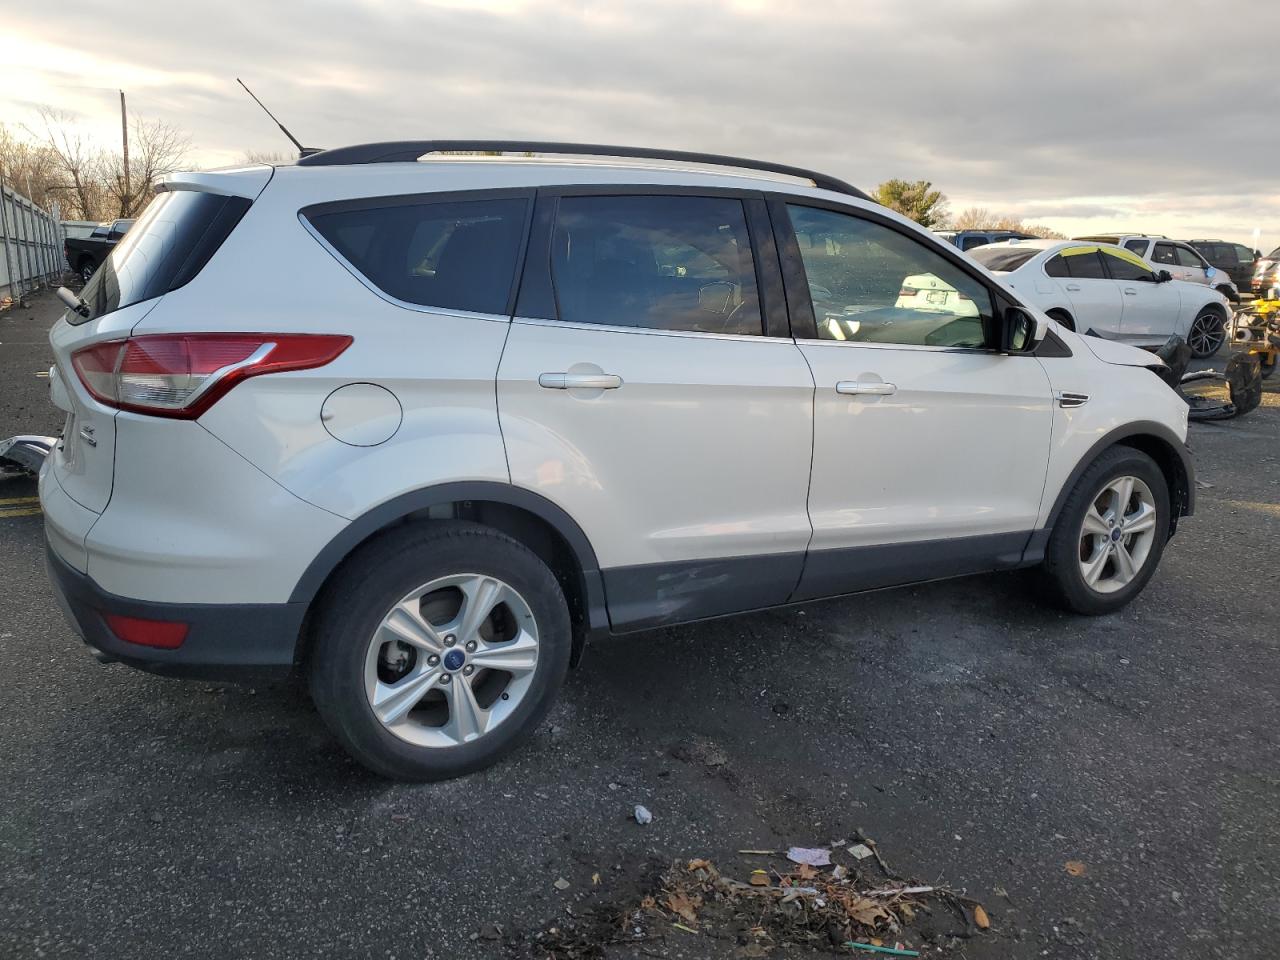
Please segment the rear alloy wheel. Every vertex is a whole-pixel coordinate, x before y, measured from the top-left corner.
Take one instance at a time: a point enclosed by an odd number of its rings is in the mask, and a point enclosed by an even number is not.
[[[1226,338],[1225,324],[1221,315],[1211,309],[1206,309],[1194,320],[1186,339],[1195,359],[1203,359],[1213,356],[1222,346]]]
[[[1046,548],[1043,574],[1058,603],[1070,610],[1087,615],[1105,614],[1120,609],[1141,591],[1154,573],[1167,539],[1170,523],[1170,495],[1164,475],[1151,457],[1133,448],[1117,446],[1105,451],[1082,475],[1063,504]]]
[[[323,718],[353,756],[372,771],[396,779],[422,781],[452,778],[488,766],[529,736],[551,706],[568,670],[572,634],[567,606],[555,576],[534,553],[500,532],[471,523],[439,521],[400,528],[363,548],[342,566],[317,613],[309,667],[312,696]]]
[[[94,265],[86,262],[81,265],[79,269],[79,273],[82,283],[87,283],[90,279],[95,271]]]

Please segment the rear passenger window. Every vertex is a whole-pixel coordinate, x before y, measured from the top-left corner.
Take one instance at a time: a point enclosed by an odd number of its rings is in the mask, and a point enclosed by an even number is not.
[[[1174,246],[1168,243],[1157,243],[1154,248],[1151,259],[1155,263],[1169,265],[1176,265],[1177,259]]]
[[[1080,279],[1108,279],[1099,253],[1095,250],[1085,253],[1064,255],[1068,277]]]
[[[522,198],[438,202],[414,200],[356,206],[347,203],[303,212],[317,231],[372,285],[395,299],[422,306],[489,314],[506,314],[515,278],[516,265],[523,237],[528,202]]]
[[[597,196],[560,198],[553,241],[552,269],[560,320],[613,326],[761,336],[762,326],[753,259],[743,206],[737,199],[684,196]]]

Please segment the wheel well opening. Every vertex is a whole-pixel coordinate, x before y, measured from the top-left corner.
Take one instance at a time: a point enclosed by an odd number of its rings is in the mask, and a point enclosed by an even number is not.
[[[1047,311],[1046,315],[1059,322],[1069,330],[1074,332],[1076,330],[1074,319],[1070,313],[1064,309],[1060,308],[1054,308]]]
[[[1152,458],[1160,468],[1168,486],[1171,506],[1171,513],[1169,531],[1171,537],[1176,530],[1178,519],[1187,514],[1190,501],[1190,481],[1181,459],[1167,441],[1152,435],[1142,434],[1123,438],[1118,444],[1139,450]]]
[[[352,555],[380,537],[410,524],[421,524],[444,520],[463,520],[486,526],[505,534],[529,549],[545,563],[557,578],[565,597],[573,627],[572,663],[576,665],[580,659],[588,630],[587,588],[581,563],[574,550],[554,526],[536,514],[511,504],[481,500],[460,500],[437,504],[407,514],[375,531],[353,546],[329,573],[315,595],[316,600],[324,596],[329,583]],[[304,620],[294,661],[300,665],[306,658],[311,640],[311,617],[316,605],[314,601]]]

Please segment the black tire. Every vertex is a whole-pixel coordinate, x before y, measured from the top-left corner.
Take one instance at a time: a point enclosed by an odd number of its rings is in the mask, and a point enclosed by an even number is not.
[[[1068,330],[1072,332],[1076,331],[1075,322],[1071,315],[1062,310],[1055,309],[1047,312],[1047,315],[1059,323]]]
[[[488,766],[527,739],[549,710],[565,678],[570,661],[571,627],[566,602],[555,576],[537,556],[512,538],[484,526],[456,521],[437,521],[399,528],[353,553],[331,581],[314,619],[308,668],[311,694],[321,716],[352,756],[371,771],[392,779],[421,782],[454,778]],[[507,718],[477,739],[451,746],[420,746],[393,734],[374,714],[365,689],[365,660],[376,629],[392,606],[420,586],[437,578],[466,573],[495,577],[514,588],[526,602],[537,626],[538,644],[537,662],[527,691]]]
[[[1192,351],[1192,356],[1196,359],[1206,359],[1215,355],[1226,341],[1226,325],[1224,317],[1213,307],[1206,307],[1195,319],[1189,331],[1187,341]]]
[[[94,263],[87,261],[83,261],[79,267],[78,272],[82,283],[88,283],[96,269]]]
[[[1165,476],[1153,459],[1141,451],[1126,446],[1114,446],[1105,451],[1085,470],[1068,495],[1050,536],[1042,569],[1042,579],[1051,600],[1071,612],[1092,616],[1107,614],[1123,608],[1147,585],[1158,565],[1167,541],[1171,512],[1169,489]],[[1114,592],[1101,594],[1086,583],[1080,568],[1081,532],[1086,513],[1109,483],[1123,476],[1137,477],[1145,483],[1154,497],[1157,514],[1151,546],[1141,567],[1129,584]]]
[[[1270,379],[1280,364],[1277,359],[1277,355],[1273,352],[1259,357],[1261,374],[1263,379]],[[1270,357],[1270,360],[1265,359],[1266,355]]]

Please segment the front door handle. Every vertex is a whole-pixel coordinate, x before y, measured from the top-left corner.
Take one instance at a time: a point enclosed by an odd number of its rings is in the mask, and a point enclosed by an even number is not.
[[[1124,288],[1123,293],[1128,296],[1137,296],[1137,290],[1134,288]]]
[[[836,392],[845,395],[864,395],[885,396],[894,394],[897,389],[896,384],[879,381],[839,381],[836,385]]]
[[[621,376],[606,374],[574,374],[562,372],[549,372],[539,375],[538,382],[541,387],[549,389],[618,389],[624,384]]]
[[[1079,292],[1082,288],[1077,284],[1066,284],[1065,289],[1070,292]]]

